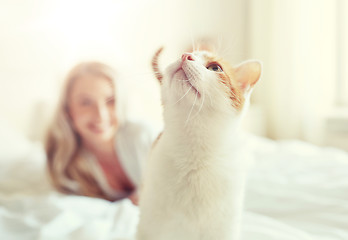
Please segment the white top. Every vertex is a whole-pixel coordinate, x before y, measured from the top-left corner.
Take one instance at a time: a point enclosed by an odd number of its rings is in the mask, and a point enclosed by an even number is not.
[[[135,186],[139,186],[141,181],[142,171],[144,169],[145,163],[151,148],[153,142],[157,136],[159,131],[155,131],[150,126],[143,123],[135,122],[127,122],[118,129],[115,139],[115,148],[121,165],[126,174]],[[109,184],[100,165],[97,162],[94,156],[85,150],[82,154],[91,169],[94,173],[96,179],[106,195],[115,200],[126,197],[127,193],[119,192],[113,189]]]

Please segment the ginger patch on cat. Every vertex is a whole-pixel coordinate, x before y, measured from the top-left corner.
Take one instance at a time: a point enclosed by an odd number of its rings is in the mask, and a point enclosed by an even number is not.
[[[221,59],[218,59],[210,56],[206,56],[206,61],[208,62],[207,66],[208,70],[212,65],[217,65],[220,69],[221,67],[221,71],[216,71],[216,75],[217,74],[220,81],[226,88],[226,92],[229,96],[232,102],[232,106],[237,110],[240,111],[243,107],[245,99],[244,100],[243,90],[239,89],[237,81],[235,79],[235,75],[234,71],[235,71],[228,63]]]

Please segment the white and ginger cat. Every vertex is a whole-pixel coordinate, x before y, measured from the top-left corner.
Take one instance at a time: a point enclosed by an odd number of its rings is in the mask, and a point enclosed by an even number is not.
[[[154,145],[145,171],[144,182],[140,197],[140,221],[138,227],[137,240],[235,240],[239,237],[245,177],[247,164],[242,154],[243,143],[240,139],[240,122],[247,106],[252,88],[261,76],[261,64],[256,61],[248,61],[233,67],[212,53],[205,51],[200,51],[189,53],[184,53],[181,58],[166,69],[165,75],[159,74],[157,60],[161,49],[155,54],[153,65],[157,77],[161,84],[164,123],[164,130]]]

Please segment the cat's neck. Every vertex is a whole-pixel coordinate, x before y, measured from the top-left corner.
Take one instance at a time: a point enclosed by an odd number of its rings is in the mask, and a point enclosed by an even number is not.
[[[171,144],[179,146],[187,146],[192,148],[199,147],[203,147],[207,149],[216,149],[218,146],[223,147],[238,141],[240,134],[241,127],[240,126],[241,116],[228,116],[214,117],[202,114],[198,117],[187,120],[186,118],[175,115],[168,114],[166,117],[166,123],[163,134],[168,138],[171,139]]]

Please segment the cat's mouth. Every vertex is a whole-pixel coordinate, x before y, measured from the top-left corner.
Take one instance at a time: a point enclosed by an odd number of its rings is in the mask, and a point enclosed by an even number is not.
[[[173,73],[172,78],[172,79],[177,78],[180,82],[181,80],[182,84],[187,86],[191,89],[200,97],[200,93],[197,89],[191,82],[187,75],[182,67],[180,67]]]

